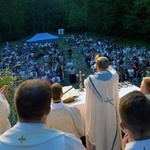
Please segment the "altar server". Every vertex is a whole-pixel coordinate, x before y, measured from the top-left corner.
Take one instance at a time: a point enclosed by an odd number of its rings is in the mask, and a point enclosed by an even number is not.
[[[22,83],[17,89],[15,93],[14,100],[15,98],[15,104],[18,116],[18,123],[13,127],[2,135],[0,137],[0,150],[26,150],[24,149],[31,150],[81,150],[85,150],[80,140],[79,140],[72,135],[67,134],[53,129],[49,129],[45,126],[47,115],[48,115],[50,111],[51,97],[51,89],[50,84],[46,81],[39,79],[35,79],[31,80],[28,80]]]
[[[48,127],[63,131],[64,132],[68,133],[73,134],[79,139],[83,137],[85,135],[84,132],[84,127],[82,119],[80,112],[77,108],[70,105],[64,104],[61,99],[62,99],[63,94],[62,87],[59,83],[55,83],[51,86],[53,95],[53,101],[51,107],[51,111],[47,119],[47,123],[46,123]]]
[[[9,86],[5,85],[0,89],[0,135],[4,133],[6,131],[11,128],[11,126],[10,122],[8,118],[10,113],[10,107],[8,102],[6,98],[8,93],[8,87]]]
[[[86,95],[86,129],[87,141],[88,145],[87,146],[89,150],[120,150],[121,148],[120,128],[119,127],[118,105],[119,100],[118,81],[118,76],[116,72],[110,69],[108,69],[109,67],[109,60],[105,57],[99,57],[96,61],[96,68],[98,72],[94,74],[89,76],[85,81]]]

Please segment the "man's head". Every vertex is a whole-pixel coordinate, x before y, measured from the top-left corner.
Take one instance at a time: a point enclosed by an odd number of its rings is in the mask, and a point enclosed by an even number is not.
[[[51,85],[46,81],[39,79],[34,79],[32,80],[28,80],[24,82],[16,89],[14,97],[15,101],[15,106],[17,110],[18,117],[20,121],[29,122],[40,122],[44,115],[48,115],[49,111],[50,111],[51,99],[51,94],[52,96],[51,89]]]
[[[104,71],[108,69],[109,65],[109,60],[105,57],[99,57],[98,59],[97,57],[96,63],[96,67],[98,71]]]
[[[95,61],[101,56],[99,55],[101,54],[97,53],[95,54],[94,55],[94,59]]]
[[[62,94],[63,96],[62,86],[60,84],[56,82],[57,83],[52,84],[51,88],[52,88],[53,97],[53,101],[60,100],[61,100]]]
[[[150,77],[144,77],[141,83],[140,89],[142,93],[143,92],[145,94],[150,94]]]
[[[142,92],[138,91],[134,91],[127,94],[120,99],[119,109],[120,115],[122,121],[121,126],[123,130],[124,126],[134,137],[132,137],[136,139],[143,137],[149,133],[150,129],[150,102]]]

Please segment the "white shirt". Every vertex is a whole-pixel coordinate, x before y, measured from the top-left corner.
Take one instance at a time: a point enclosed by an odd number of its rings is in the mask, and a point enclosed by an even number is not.
[[[69,68],[73,67],[74,66],[73,62],[68,62],[66,66]]]
[[[52,83],[59,82],[61,82],[61,80],[59,76],[55,77],[52,77],[51,81],[52,79]]]
[[[145,94],[145,95],[150,101],[150,94]]]
[[[146,140],[141,140],[127,143],[125,149],[123,150],[149,150],[150,148],[150,139]]]
[[[75,74],[76,70],[73,68],[69,68],[69,74]]]
[[[134,76],[134,71],[131,67],[131,69],[127,69],[129,76],[132,77]]]

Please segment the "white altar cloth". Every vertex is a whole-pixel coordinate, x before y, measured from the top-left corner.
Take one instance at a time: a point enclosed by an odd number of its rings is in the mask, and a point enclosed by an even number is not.
[[[123,97],[124,95],[135,90],[141,91],[140,90],[140,88],[134,85],[130,86],[127,86],[129,87],[119,89],[119,98]]]
[[[69,103],[69,104],[77,107],[81,107],[79,106],[82,105],[80,106],[85,105],[85,99],[86,93],[85,88],[83,92],[79,92],[80,94],[80,96],[76,99],[75,100],[75,101]],[[140,88],[134,85],[131,85],[133,86],[129,86],[124,88],[119,89],[119,98],[120,98],[126,94],[135,90],[140,90]]]

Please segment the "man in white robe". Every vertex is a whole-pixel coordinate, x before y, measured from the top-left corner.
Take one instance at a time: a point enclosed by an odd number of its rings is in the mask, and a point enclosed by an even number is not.
[[[100,150],[120,150],[121,148],[121,144],[120,146],[121,141],[120,134],[119,122],[118,109],[119,96],[118,85],[118,76],[116,72],[114,71],[111,72],[111,69],[107,69],[109,68],[109,60],[105,57],[99,57],[96,61],[96,67],[98,72],[93,75],[91,75],[85,80],[86,96],[86,124],[87,146],[89,150],[93,149]]]
[[[48,129],[45,125],[47,116],[48,115],[50,111],[51,97],[51,88],[49,83],[48,82],[41,79],[35,79],[31,80],[27,80],[20,85],[15,92],[15,97],[14,95],[15,102],[15,106],[17,111],[18,117],[18,123],[13,127],[0,136],[0,150],[26,150],[24,149],[31,150],[82,150],[86,150],[85,149],[80,140],[78,140],[75,136],[64,133],[57,130],[52,129]]]
[[[2,134],[6,131],[11,128],[11,126],[10,122],[8,118],[10,113],[10,107],[8,102],[5,96],[7,96],[8,92],[8,86],[4,85],[0,90],[0,135]]]
[[[47,122],[46,123],[47,127],[52,128],[68,133],[73,134],[79,139],[84,136],[85,136],[84,131],[84,127],[82,119],[80,112],[80,110],[75,107],[65,104],[61,101],[61,99],[63,95],[62,87],[59,83],[55,83],[50,87],[52,87],[53,97],[53,102],[51,106],[51,111],[48,116],[47,118]]]

